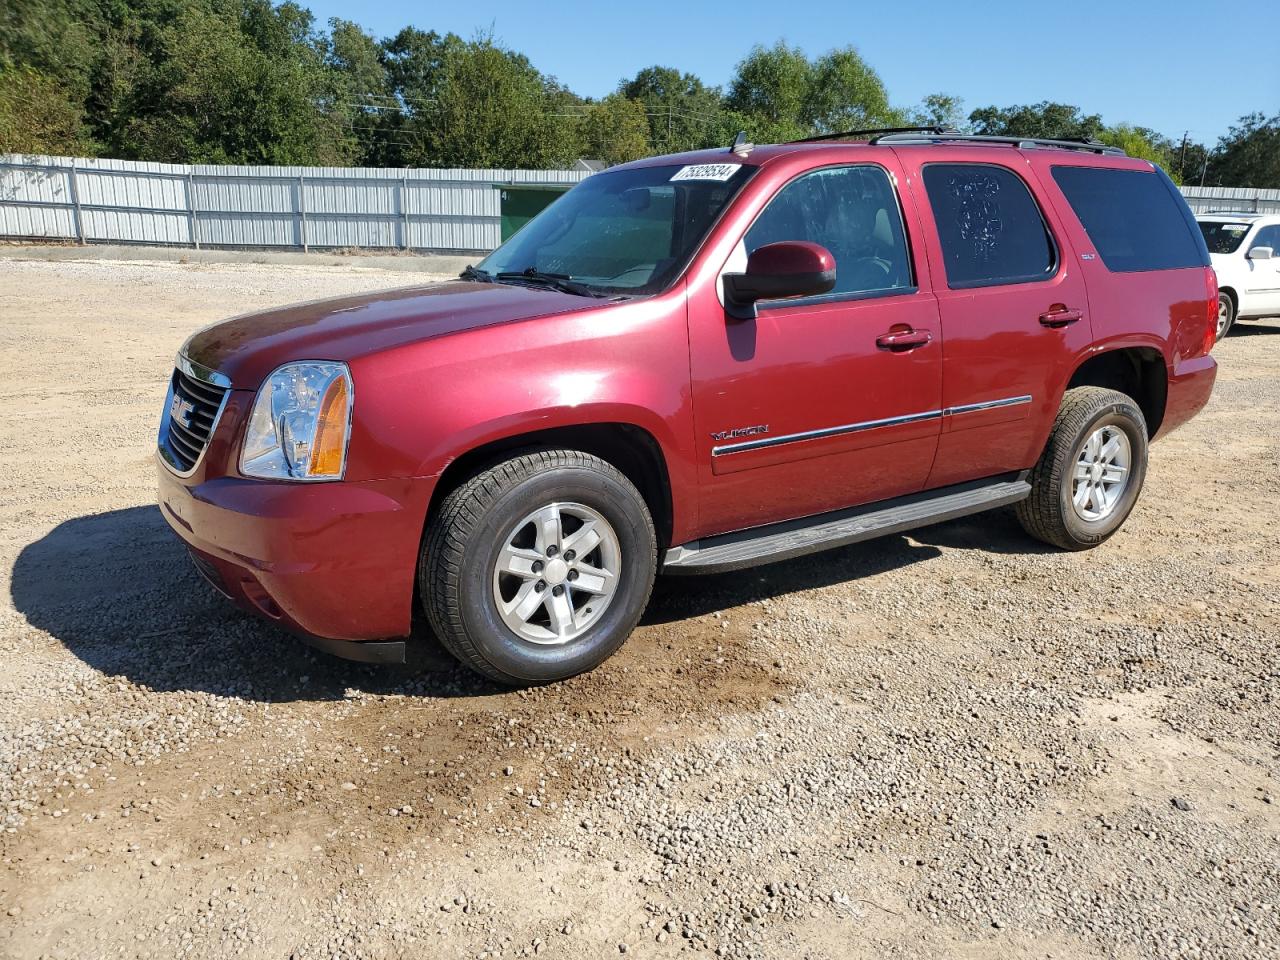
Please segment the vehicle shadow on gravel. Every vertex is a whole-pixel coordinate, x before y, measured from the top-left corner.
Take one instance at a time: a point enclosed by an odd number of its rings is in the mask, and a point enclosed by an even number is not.
[[[782,562],[728,573],[693,576],[667,576],[658,578],[648,607],[640,623],[649,625],[673,622],[793,593],[830,586],[887,572],[940,556],[941,551],[931,546],[919,546],[900,536],[892,536]]]
[[[1018,555],[1038,555],[1060,553],[1059,549],[1031,537],[1020,525],[1013,507],[1003,507],[914,531],[909,535],[919,543],[959,550],[975,550],[991,553]]]
[[[343,699],[349,690],[447,697],[493,694],[502,690],[458,666],[428,637],[422,643],[431,647],[411,667],[367,666],[317,653],[282,629],[236,610],[198,577],[183,547],[153,505],[108,512],[65,521],[22,550],[14,565],[11,587],[13,605],[30,623],[61,641],[72,653],[94,669],[158,691],[197,691],[269,702]]]
[[[1276,325],[1278,321],[1270,319],[1266,322],[1242,321],[1234,324],[1228,334],[1229,338],[1270,335],[1280,335],[1280,325]]]
[[[67,520],[21,551],[14,565],[11,588],[13,605],[33,625],[61,641],[73,654],[96,670],[159,691],[198,691],[265,702],[341,700],[353,689],[369,693],[440,697],[473,697],[505,692],[457,665],[428,634],[417,638],[415,662],[404,667],[363,665],[317,653],[283,630],[239,611],[217,594],[196,573],[181,542],[172,534],[156,507],[137,507]],[[792,593],[858,580],[942,556],[941,547],[1035,554],[1050,549],[1024,535],[1010,511],[998,511],[918,530],[907,536],[893,536],[759,568],[709,577],[660,577],[641,624],[665,624]]]
[[[1030,555],[1055,552],[1053,548],[1033,539],[1023,531],[1011,509],[992,511],[912,531],[908,534],[880,538],[792,560],[737,572],[697,577],[659,577],[642,624],[667,623],[801,591],[834,585],[888,572],[941,556],[944,548]]]

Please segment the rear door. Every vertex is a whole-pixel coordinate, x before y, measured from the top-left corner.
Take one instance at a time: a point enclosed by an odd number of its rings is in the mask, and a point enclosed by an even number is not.
[[[925,242],[934,271],[934,285],[946,341],[943,364],[943,419],[938,454],[927,484],[933,488],[1026,468],[1037,460],[1076,357],[1092,340],[1085,286],[1066,238],[1031,189],[1033,179],[1020,152],[1007,148],[951,150],[940,160],[935,146],[910,151],[913,177],[926,209]]]

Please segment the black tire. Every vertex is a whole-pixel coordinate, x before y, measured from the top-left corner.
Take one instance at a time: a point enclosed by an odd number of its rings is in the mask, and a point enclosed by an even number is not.
[[[610,464],[594,456],[571,450],[539,450],[516,456],[478,473],[449,494],[428,524],[419,567],[419,587],[427,615],[442,644],[463,663],[495,681],[512,686],[534,685],[562,679],[590,670],[612,655],[633,630],[648,602],[657,567],[656,534],[646,503],[634,485]],[[504,622],[495,598],[494,570],[507,535],[526,515],[547,505],[565,502],[583,504],[600,514],[612,528],[623,560],[611,601],[586,632],[559,645],[537,643],[520,636]]]
[[[1017,505],[1017,516],[1024,529],[1038,539],[1067,550],[1084,550],[1104,542],[1118,530],[1133,509],[1145,479],[1148,459],[1147,425],[1142,412],[1130,397],[1117,391],[1090,386],[1070,389],[1065,394],[1044,452],[1030,475],[1031,495]],[[1129,441],[1128,479],[1113,507],[1099,519],[1087,520],[1073,503],[1073,475],[1087,440],[1103,427],[1113,427],[1123,432]]]
[[[1235,303],[1230,295],[1224,291],[1220,291],[1218,295],[1219,310],[1218,317],[1218,325],[1214,342],[1219,341],[1227,335],[1237,319]]]

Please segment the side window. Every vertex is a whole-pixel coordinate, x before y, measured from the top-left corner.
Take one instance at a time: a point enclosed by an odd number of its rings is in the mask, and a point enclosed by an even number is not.
[[[1039,209],[1024,182],[1010,170],[995,165],[935,163],[924,166],[923,180],[940,237],[949,288],[965,288],[1036,281],[1051,278],[1057,263],[1056,251]]]
[[[1203,252],[1202,238],[1181,196],[1162,174],[1150,171],[1080,166],[1055,165],[1051,169],[1052,175],[1081,223],[1107,269],[1114,272],[1136,272],[1208,265]]]
[[[1273,255],[1280,255],[1280,225],[1274,225],[1260,229],[1254,241],[1250,245],[1250,249],[1261,246],[1271,247],[1273,251]]]
[[[795,240],[813,241],[829,249],[836,261],[836,285],[827,297],[871,295],[911,288],[913,281],[903,222],[896,195],[886,172],[880,167],[867,165],[830,168],[807,173],[783,186],[745,235],[744,242],[747,254],[768,243]]]

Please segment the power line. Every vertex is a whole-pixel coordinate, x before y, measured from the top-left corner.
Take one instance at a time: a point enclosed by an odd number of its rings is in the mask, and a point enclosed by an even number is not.
[[[597,102],[581,104],[565,104],[558,107],[553,111],[537,110],[531,112],[540,116],[584,118],[601,103]],[[661,110],[645,110],[644,115],[648,118],[666,118],[679,117],[696,121],[706,124],[717,122],[719,118],[709,115],[676,110],[672,108]],[[401,114],[407,116],[413,115],[403,105],[389,106],[352,100],[335,101],[336,105],[383,113]],[[440,103],[437,98],[405,98],[422,103]],[[581,112],[571,113],[560,112],[565,110]],[[379,95],[368,95],[386,99],[390,99]]]

